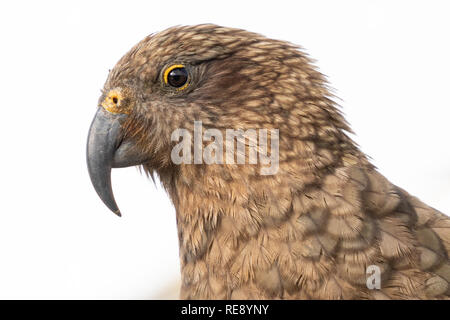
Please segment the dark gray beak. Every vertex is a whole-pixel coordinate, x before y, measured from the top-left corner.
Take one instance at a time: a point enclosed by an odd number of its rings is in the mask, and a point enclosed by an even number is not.
[[[132,166],[141,164],[146,160],[139,154],[131,141],[122,141],[121,123],[128,116],[124,114],[113,114],[107,111],[103,108],[99,107],[90,127],[87,143],[87,165],[91,181],[97,193],[106,206],[117,215],[121,217],[121,213],[117,205],[113,194],[111,182],[111,169],[116,168]]]

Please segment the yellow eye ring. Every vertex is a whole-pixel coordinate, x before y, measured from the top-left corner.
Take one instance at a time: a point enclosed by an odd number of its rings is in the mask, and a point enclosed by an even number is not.
[[[183,64],[176,64],[169,67],[164,71],[163,78],[165,84],[173,87],[178,91],[180,91],[186,89],[189,84],[189,77],[188,72]]]

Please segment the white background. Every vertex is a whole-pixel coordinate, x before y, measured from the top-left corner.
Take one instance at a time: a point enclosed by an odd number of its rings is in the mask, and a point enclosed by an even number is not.
[[[3,2],[0,6],[0,132],[1,136],[0,195],[0,298],[86,298],[144,298],[167,297],[179,280],[179,267],[175,213],[165,192],[133,168],[113,170],[113,185],[116,198],[124,216],[118,219],[101,203],[90,183],[85,163],[85,143],[89,125],[95,112],[97,100],[108,71],[129,48],[148,34],[179,24],[213,23],[246,29],[302,45],[329,78],[357,135],[355,139],[389,179],[443,212],[450,213],[449,87],[450,63],[450,9],[447,1],[254,1],[176,1],[134,2],[55,1]]]

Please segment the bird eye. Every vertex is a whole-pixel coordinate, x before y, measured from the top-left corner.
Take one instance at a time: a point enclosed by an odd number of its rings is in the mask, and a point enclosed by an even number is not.
[[[164,73],[164,82],[169,85],[175,88],[177,88],[177,90],[182,90],[186,88],[188,83],[188,73],[184,65],[172,65],[171,67],[167,68],[165,72]]]

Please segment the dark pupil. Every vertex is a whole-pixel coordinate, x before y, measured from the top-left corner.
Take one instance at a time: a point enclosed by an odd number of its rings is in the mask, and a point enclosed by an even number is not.
[[[177,68],[172,70],[171,70],[168,76],[168,83],[172,86],[177,88],[182,86],[186,83],[188,78],[188,74],[185,68]]]

